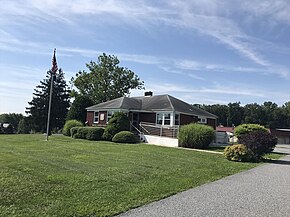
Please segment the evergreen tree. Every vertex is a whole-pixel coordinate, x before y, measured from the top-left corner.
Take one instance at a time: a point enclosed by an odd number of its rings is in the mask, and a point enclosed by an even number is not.
[[[47,73],[46,78],[42,81],[40,81],[40,85],[36,87],[32,101],[27,103],[31,106],[27,107],[26,113],[30,115],[32,128],[34,130],[37,132],[46,132],[46,128],[48,111],[49,101],[49,97],[51,82],[51,72],[50,69]],[[70,94],[69,96],[70,91],[65,81],[63,72],[60,68],[57,73],[53,76],[53,88],[52,101],[50,121],[50,129],[55,129],[57,130],[62,128],[65,122],[65,118],[67,114],[70,103],[69,105]]]
[[[75,99],[71,106],[67,116],[67,120],[71,120],[73,119],[81,121],[83,123],[85,123],[86,119],[86,115],[87,113],[86,108],[93,105],[94,103],[90,97],[85,95],[77,95]]]

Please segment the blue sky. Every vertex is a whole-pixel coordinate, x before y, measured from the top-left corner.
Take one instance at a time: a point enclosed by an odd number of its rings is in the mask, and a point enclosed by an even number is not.
[[[290,100],[290,39],[290,3],[286,0],[197,0],[193,1],[163,0],[156,1],[146,0],[71,0],[67,1],[49,0],[0,0],[1,7],[0,20],[0,113],[13,112],[24,113],[27,102],[31,101],[33,90],[45,76],[51,65],[53,49],[57,47],[57,58],[58,66],[63,69],[67,81],[80,70],[86,69],[85,64],[92,60],[96,61],[98,56],[103,52],[116,55],[124,66],[135,72],[145,83],[145,88],[157,94],[169,94],[191,103],[212,104],[218,103],[223,104],[240,101],[243,105],[249,103],[271,101],[281,105]],[[144,91],[131,91],[133,96],[142,95]]]

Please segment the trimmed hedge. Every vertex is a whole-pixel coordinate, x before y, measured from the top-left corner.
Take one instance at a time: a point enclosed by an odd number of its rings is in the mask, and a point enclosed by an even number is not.
[[[241,125],[240,125],[235,128],[235,133],[234,131],[235,136],[239,137],[239,136],[255,131],[269,132],[268,131],[264,126],[257,124],[243,124]]]
[[[242,144],[235,144],[237,145],[227,146],[224,150],[224,155],[227,159],[232,161],[247,162],[256,161],[256,159],[253,152],[244,145]]]
[[[97,141],[102,140],[102,136],[104,131],[104,128],[94,127],[75,127],[71,129],[71,133],[73,137],[73,138],[78,139],[84,139]]]
[[[215,132],[213,128],[209,126],[200,124],[192,123],[194,124],[185,125],[181,127],[178,136],[179,142],[179,146],[188,148],[192,148],[203,149],[208,147],[210,143],[214,140],[215,136]]]
[[[86,139],[86,138],[88,131],[88,127],[79,127],[77,133],[75,135],[76,138],[81,139]]]
[[[67,120],[65,124],[62,131],[63,135],[67,136],[71,136],[71,131],[70,131],[72,127],[82,127],[83,125],[80,121],[76,120]]]
[[[91,140],[97,141],[102,140],[102,136],[104,132],[104,128],[96,127],[90,127],[87,132],[86,139]]]
[[[267,131],[268,132],[260,131],[254,131],[240,136],[239,138],[239,142],[243,144],[254,153],[254,154],[258,159],[262,157],[264,155],[272,152],[274,149],[277,143],[277,138],[273,136]]]
[[[132,132],[128,131],[122,131],[114,135],[114,137],[112,139],[113,142],[120,143],[137,143],[137,139],[135,135]]]

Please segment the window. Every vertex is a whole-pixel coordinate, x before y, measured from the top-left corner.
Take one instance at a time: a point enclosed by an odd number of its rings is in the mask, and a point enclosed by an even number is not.
[[[109,121],[112,117],[114,113],[114,111],[107,111],[107,122],[109,122]]]
[[[171,125],[171,113],[157,113],[156,120],[156,124],[165,125]]]
[[[164,113],[164,125],[170,125],[170,113]]]
[[[180,125],[180,123],[179,114],[175,114],[175,125]]]
[[[98,123],[99,121],[99,112],[94,112],[94,123]]]
[[[156,123],[162,125],[163,114],[161,113],[157,113],[157,119]]]
[[[205,117],[198,117],[198,123],[202,123],[206,124],[207,122],[207,118]]]

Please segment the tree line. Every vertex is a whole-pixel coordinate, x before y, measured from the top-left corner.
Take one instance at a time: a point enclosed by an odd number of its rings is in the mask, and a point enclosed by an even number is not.
[[[253,103],[242,106],[240,102],[229,103],[228,105],[215,104],[213,105],[202,105],[194,104],[197,106],[205,110],[218,116],[218,125],[229,126],[237,126],[241,124],[247,124],[249,123],[260,124],[268,128],[290,128],[290,102],[285,102],[282,106],[278,106],[276,103],[268,101],[261,104]]]

